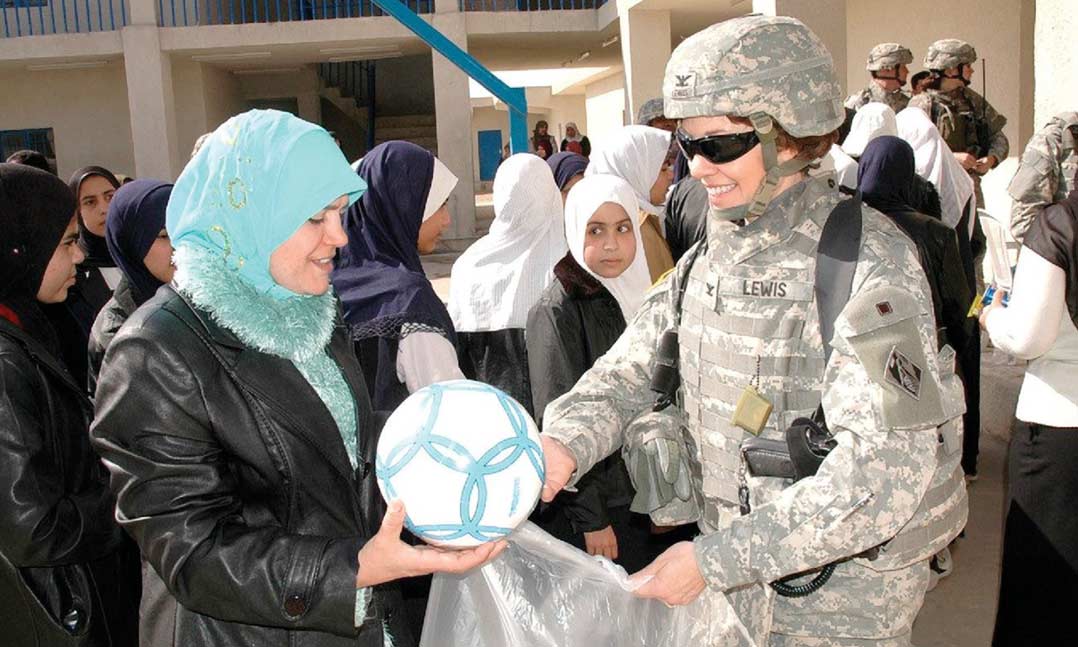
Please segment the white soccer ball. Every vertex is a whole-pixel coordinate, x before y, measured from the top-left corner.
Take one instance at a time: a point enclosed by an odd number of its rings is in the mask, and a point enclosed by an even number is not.
[[[376,474],[383,497],[388,501],[399,499],[404,503],[408,530],[431,544],[450,547],[471,547],[506,536],[529,516],[538,499],[544,480],[544,461],[537,428],[525,409],[511,397],[493,386],[469,380],[455,380],[431,385],[410,395],[389,417],[379,439],[376,456]]]

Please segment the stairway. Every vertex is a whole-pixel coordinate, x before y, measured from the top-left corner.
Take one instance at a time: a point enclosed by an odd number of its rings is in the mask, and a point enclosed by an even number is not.
[[[398,140],[409,141],[430,151],[437,157],[438,151],[436,121],[435,115],[400,115],[398,116],[376,116],[375,125],[375,143],[379,144],[387,141]]]
[[[366,140],[369,127],[369,111],[373,101],[375,74],[373,61],[348,61],[335,63],[318,63],[317,68],[321,87],[320,96],[331,103],[354,122],[363,133]],[[362,150],[367,149],[364,142]]]

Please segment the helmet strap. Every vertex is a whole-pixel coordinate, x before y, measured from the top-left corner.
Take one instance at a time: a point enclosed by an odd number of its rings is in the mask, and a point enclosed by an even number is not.
[[[773,198],[780,181],[785,177],[796,174],[806,168],[811,162],[807,160],[795,158],[779,163],[777,147],[777,134],[774,123],[771,117],[763,113],[753,113],[749,117],[761,143],[765,173],[764,180],[753,196],[747,211],[748,218],[761,216]]]

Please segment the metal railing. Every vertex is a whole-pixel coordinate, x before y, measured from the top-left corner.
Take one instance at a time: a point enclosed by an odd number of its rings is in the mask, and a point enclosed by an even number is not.
[[[578,10],[583,9],[597,9],[605,4],[610,0],[459,0],[460,11],[477,12],[522,11]]]
[[[0,0],[0,11],[4,38],[27,36],[72,33],[82,33],[118,30],[127,24],[126,0]]]
[[[158,25],[164,27],[180,27],[202,25],[224,25],[302,21],[379,16],[387,15],[370,0],[158,0]],[[417,13],[433,13],[435,0],[407,0],[408,6]]]
[[[371,78],[374,73],[374,63],[370,61],[351,61],[338,63],[318,63],[318,74],[327,84],[339,89],[342,96],[354,99],[357,107],[365,107],[370,104],[371,94]]]

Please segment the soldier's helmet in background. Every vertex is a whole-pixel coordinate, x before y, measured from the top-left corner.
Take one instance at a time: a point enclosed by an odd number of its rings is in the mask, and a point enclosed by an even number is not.
[[[935,42],[928,47],[923,63],[924,68],[931,70],[943,70],[966,64],[971,64],[977,60],[976,50],[967,42],[957,39],[943,39]]]
[[[653,120],[659,118],[664,117],[664,107],[662,98],[655,98],[647,101],[639,108],[636,120],[636,125],[648,125]]]
[[[749,117],[756,115],[768,115],[793,137],[825,135],[837,129],[845,119],[840,86],[835,76],[831,54],[816,35],[798,20],[789,17],[747,16],[718,23],[686,39],[676,48],[667,64],[663,86],[665,116],[674,119],[719,115]]]
[[[884,69],[889,69],[896,68],[900,65],[910,65],[913,61],[913,56],[911,51],[904,46],[898,43],[881,43],[872,48],[868,56],[866,68],[869,71],[878,71]]]

